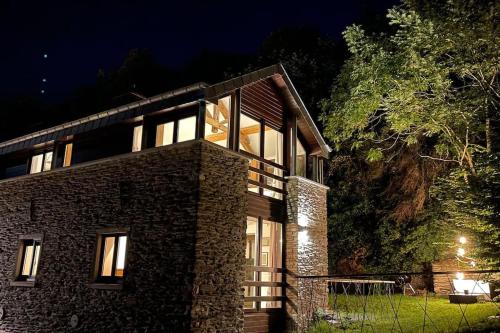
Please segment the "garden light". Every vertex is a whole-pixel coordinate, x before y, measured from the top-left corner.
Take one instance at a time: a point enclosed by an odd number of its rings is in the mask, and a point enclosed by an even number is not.
[[[459,242],[462,244],[466,244],[467,242],[467,241],[466,237],[462,236],[459,238]]]

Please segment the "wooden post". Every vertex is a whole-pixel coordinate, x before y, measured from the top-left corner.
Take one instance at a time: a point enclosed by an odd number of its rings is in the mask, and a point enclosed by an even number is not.
[[[204,100],[199,100],[199,106],[197,124],[197,139],[204,139],[205,133],[205,127],[206,107],[206,101]]]

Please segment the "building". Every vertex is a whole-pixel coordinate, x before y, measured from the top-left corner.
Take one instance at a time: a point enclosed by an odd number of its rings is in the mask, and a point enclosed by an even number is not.
[[[305,292],[315,307],[325,306],[327,289],[317,283],[311,290],[300,276],[327,274],[326,188],[323,184],[324,160],[330,151],[281,65],[275,65],[214,85],[200,83],[141,100],[58,126],[0,143],[0,332],[157,332],[275,332],[301,324],[311,307],[301,304]]]

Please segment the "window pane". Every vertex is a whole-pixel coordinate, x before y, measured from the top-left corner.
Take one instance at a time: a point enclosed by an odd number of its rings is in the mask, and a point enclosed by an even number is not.
[[[297,137],[297,156],[296,171],[296,175],[304,177],[306,177],[306,152],[304,147],[301,143],[299,139]]]
[[[241,114],[240,121],[240,149],[258,156],[260,156],[260,123],[244,114]]]
[[[25,247],[24,259],[23,264],[21,275],[26,276],[30,276],[33,258],[34,250],[34,246],[32,242],[30,242],[30,245],[26,244]]]
[[[178,137],[177,142],[181,142],[195,139],[196,137],[196,116],[193,116],[179,120],[178,125]]]
[[[40,244],[35,243],[35,247],[33,264],[31,276],[33,277],[36,276],[39,259],[40,253],[40,248],[41,248]]]
[[[157,126],[156,137],[156,142],[155,146],[157,147],[167,145],[169,145],[173,143],[174,126],[174,122],[170,122],[162,124],[161,124]]]
[[[43,171],[47,171],[51,169],[52,164],[53,152],[48,152],[46,153],[45,154],[45,159],[43,165]]]
[[[276,268],[282,268],[282,224],[264,220],[262,224],[261,266]],[[266,282],[282,282],[282,277],[281,273],[261,272],[261,281]],[[281,287],[261,287],[261,296],[281,296]],[[280,301],[267,301],[261,303],[262,308],[273,308],[282,306]]]
[[[121,236],[119,237],[118,248],[118,252],[117,256],[116,269],[115,276],[123,277],[124,273],[125,264],[126,248],[127,240],[127,236]]]
[[[72,154],[73,143],[67,143],[65,147],[65,153],[64,158],[63,167],[67,167],[71,166]]]
[[[209,102],[206,105],[205,130],[205,139],[211,142],[215,143],[224,147],[228,147],[229,131],[229,124],[231,105],[231,96],[227,96],[218,100],[218,104],[214,104]]]
[[[135,126],[134,128],[133,135],[132,152],[136,152],[141,150],[142,145],[142,141],[143,127],[142,125],[138,126]]]
[[[280,132],[265,125],[265,131],[264,135],[265,135],[264,157],[265,159],[281,165],[283,165],[283,134]]]
[[[257,250],[258,242],[257,244],[258,230],[258,222],[257,218],[251,217],[247,217],[246,240],[246,245],[245,254],[247,269],[246,268],[245,279],[247,281],[256,281],[257,273],[251,268],[257,265],[256,259],[257,257]],[[252,286],[244,286],[244,295],[247,297],[252,296],[256,296],[256,287]],[[255,302],[245,302],[244,307],[247,308],[255,308]]]
[[[112,274],[112,269],[114,252],[115,238],[116,237],[105,237],[104,240],[104,245],[102,261],[101,276],[111,276]]]
[[[32,158],[31,163],[30,174],[42,172],[42,168],[43,154],[38,154],[40,155],[34,155]]]

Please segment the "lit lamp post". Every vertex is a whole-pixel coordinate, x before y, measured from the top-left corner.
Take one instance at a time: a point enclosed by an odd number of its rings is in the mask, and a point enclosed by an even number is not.
[[[453,294],[450,294],[449,298],[451,303],[476,303],[478,294],[489,294],[489,286],[487,282],[471,279],[465,279],[465,274],[461,271],[461,267],[465,266],[476,267],[476,261],[469,257],[466,257],[466,253],[465,246],[468,242],[467,238],[461,235],[458,240],[459,244],[456,252],[457,268],[456,279],[453,280]]]

